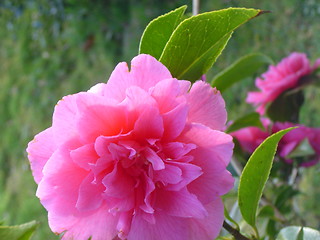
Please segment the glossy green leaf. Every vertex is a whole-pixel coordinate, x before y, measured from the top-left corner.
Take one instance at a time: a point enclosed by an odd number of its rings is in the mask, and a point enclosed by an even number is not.
[[[276,239],[277,240],[320,240],[320,232],[314,229],[306,227],[294,226],[288,226],[290,227],[283,228],[278,235]]]
[[[174,31],[178,25],[182,21],[182,17],[187,7],[188,6],[182,6],[182,7],[161,16],[151,21],[146,28],[144,32],[140,41],[139,51],[140,55],[142,53],[149,54],[158,59],[161,55],[166,44]]]
[[[159,60],[169,69],[173,76],[179,79],[191,80],[192,81],[199,79],[211,67],[226,45],[234,30],[244,23],[262,13],[262,11],[254,9],[236,8],[230,8],[217,11],[209,12],[193,16],[181,22],[173,33],[166,46]]]
[[[217,88],[221,92],[225,91],[226,89],[230,87],[235,83],[252,76],[263,66],[273,63],[271,59],[265,55],[258,53],[253,53],[255,54],[250,54],[243,57],[239,59],[230,66],[223,71],[216,75],[212,81],[212,86]]]
[[[228,133],[236,131],[242,128],[248,127],[251,126],[259,127],[259,128],[263,129],[263,126],[260,120],[260,116],[258,113],[254,112],[252,113],[250,113],[236,120],[227,128],[226,132]]]
[[[257,233],[256,226],[256,215],[258,204],[262,194],[263,189],[266,183],[269,176],[273,161],[274,155],[275,155],[278,143],[283,136],[288,132],[295,128],[287,128],[289,129],[282,130],[272,135],[265,140],[254,152],[249,159],[246,165],[243,170],[240,180],[238,195],[239,207],[242,215],[245,221],[253,227]]]
[[[299,91],[286,91],[282,94],[269,105],[267,109],[267,116],[274,121],[286,122],[287,121],[297,123],[299,122],[299,116],[300,108],[302,105],[304,101],[304,96],[302,91],[301,90]]]
[[[32,221],[24,224],[12,226],[0,226],[0,239],[21,240],[29,240],[36,229],[38,224],[36,221]]]
[[[229,214],[226,208],[224,206],[224,214],[225,218],[235,225],[235,227],[239,232],[240,228],[238,224]]]

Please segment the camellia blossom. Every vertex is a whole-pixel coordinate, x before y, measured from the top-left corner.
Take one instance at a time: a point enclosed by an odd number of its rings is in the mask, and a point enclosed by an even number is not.
[[[101,83],[93,87],[89,91],[67,96],[58,102],[54,110],[52,126],[35,136],[34,140],[29,143],[27,150],[34,178],[38,186],[36,195],[47,210],[50,228],[57,234],[63,233],[62,239],[87,240],[90,236],[92,240],[126,239],[131,240],[198,240],[213,239],[219,234],[224,218],[224,209],[220,196],[228,192],[233,186],[233,178],[226,168],[231,158],[233,149],[232,137],[223,132],[227,116],[224,101],[219,92],[203,81],[197,81],[190,87],[190,82],[173,78],[165,66],[149,55],[139,55],[132,60],[130,69],[124,62],[117,65],[107,84]]]
[[[306,139],[314,151],[314,154],[304,161],[300,163],[300,166],[305,167],[309,167],[314,165],[319,162],[320,158],[320,129],[311,128],[301,125],[294,124],[289,122],[282,123],[276,122],[272,128],[272,132],[274,133],[287,128],[291,127],[298,126],[298,128],[291,131],[285,135],[279,143],[279,149],[278,154],[283,158],[285,162],[292,164],[294,160],[290,158],[290,154]]]
[[[258,128],[260,127],[253,127],[255,126],[243,128],[236,131],[230,133],[233,137],[237,139],[242,149],[250,154],[254,152],[254,151],[266,138],[270,136],[269,126],[270,127],[271,126],[271,122],[269,119],[265,118],[261,118],[261,121],[263,125],[264,129]]]
[[[278,65],[269,67],[268,71],[262,74],[262,78],[257,78],[255,82],[257,88],[261,90],[260,92],[249,92],[246,101],[252,104],[257,107],[256,111],[262,115],[265,113],[267,104],[272,102],[280,95],[285,91],[299,86],[299,80],[304,76],[311,74],[320,64],[320,59],[318,59],[312,67],[305,53],[298,53],[294,52],[287,57],[282,60]]]
[[[312,166],[319,162],[320,158],[320,129],[311,128],[298,124],[287,122],[283,123],[279,122],[272,123],[269,119],[265,118],[261,118],[261,122],[263,123],[264,129],[261,129],[257,127],[248,127],[238,130],[234,132],[230,133],[233,137],[237,139],[242,149],[247,153],[252,154],[257,147],[268,137],[273,134],[281,130],[286,129],[292,127],[299,127],[292,130],[283,137],[280,141],[278,146],[277,155],[287,163],[291,164],[295,161],[290,156],[293,151],[305,140],[307,140],[315,153],[311,156],[305,158],[304,162],[298,163],[303,167],[307,167]]]

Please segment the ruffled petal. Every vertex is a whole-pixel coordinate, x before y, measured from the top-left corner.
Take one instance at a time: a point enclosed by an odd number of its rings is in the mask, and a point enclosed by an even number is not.
[[[190,236],[189,236],[188,240],[211,240],[216,238],[219,234],[220,230],[221,230],[224,219],[224,207],[222,202],[220,198],[217,198],[209,204],[204,206],[206,209],[208,213],[208,217],[201,219],[190,219],[189,222],[190,222],[189,227]]]
[[[179,191],[168,191],[161,188],[156,191],[157,196],[155,206],[156,210],[165,212],[167,214],[172,216],[188,218],[192,217],[197,218],[203,218],[207,216],[207,212],[202,204],[195,195],[191,194],[185,187]]]
[[[165,66],[153,57],[145,54],[141,54],[134,58],[131,62],[131,68],[130,72],[127,63],[122,62],[118,64],[115,69],[112,73],[104,90],[104,95],[114,99],[120,102],[124,99],[126,95],[125,93],[126,89],[132,86],[137,86],[147,91],[156,84],[163,79],[172,78],[171,74]]]
[[[36,183],[38,184],[41,180],[43,176],[43,175],[42,171],[44,166],[49,159],[55,150],[57,148],[53,139],[52,128],[49,128],[36,135],[34,139],[30,142],[29,143],[26,152],[27,150],[29,160],[31,165],[31,169]]]
[[[203,174],[188,185],[188,189],[197,196],[202,203],[206,204],[213,200],[218,195],[222,195],[228,192],[233,186],[234,181],[231,174],[225,169],[231,159],[233,147],[232,137],[229,135],[209,128],[199,124],[191,124],[180,137],[180,141],[194,144],[198,147],[189,153],[195,158],[190,163],[194,164],[202,168]]]
[[[227,119],[227,113],[225,107],[225,103],[219,91],[214,88],[212,88],[209,84],[202,81],[196,81],[192,86],[187,98],[188,100],[189,109],[188,122],[200,123],[209,127],[216,130],[223,130]]]
[[[141,213],[138,213],[133,217],[132,222],[131,229],[128,235],[128,240],[140,240],[144,239],[153,240],[184,240],[188,239],[188,225],[186,220],[182,218],[170,216],[162,212],[158,212],[154,214],[155,221],[154,225],[150,223],[143,218]]]

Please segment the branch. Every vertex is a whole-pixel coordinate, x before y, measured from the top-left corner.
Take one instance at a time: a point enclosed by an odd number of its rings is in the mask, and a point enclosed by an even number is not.
[[[192,3],[192,11],[193,15],[195,15],[199,14],[199,1],[201,0],[193,0]]]
[[[250,240],[250,239],[241,234],[238,230],[234,228],[225,221],[223,223],[223,227],[231,234],[233,235],[236,240]]]

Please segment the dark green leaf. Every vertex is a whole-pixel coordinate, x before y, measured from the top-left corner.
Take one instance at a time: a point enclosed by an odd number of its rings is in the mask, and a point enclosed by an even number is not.
[[[277,121],[284,122],[288,121],[296,123],[299,121],[299,116],[300,108],[302,105],[304,101],[304,96],[302,91],[292,92],[294,91],[286,91],[273,101],[267,109],[267,114],[273,121]]]
[[[29,240],[37,227],[38,223],[36,221],[32,221],[24,224],[13,226],[0,226],[0,239],[21,240]]]
[[[160,16],[149,23],[144,32],[140,41],[139,51],[140,55],[142,53],[149,54],[158,59],[161,55],[166,44],[174,31],[182,19],[182,17],[187,7],[188,6],[183,6],[179,8],[164,15]]]
[[[273,218],[275,213],[273,207],[269,205],[265,205],[267,206],[263,206],[259,211],[258,216],[261,217],[269,218]]]
[[[239,187],[238,198],[240,210],[245,221],[249,224],[256,230],[256,213],[259,201],[261,197],[263,189],[269,176],[274,156],[275,155],[278,143],[283,136],[288,132],[295,128],[287,128],[289,129],[282,130],[272,135],[265,140],[254,152],[249,159],[241,175]]]
[[[250,54],[243,57],[239,59],[230,66],[223,71],[216,75],[212,81],[212,86],[217,88],[221,92],[225,91],[226,89],[230,87],[235,83],[240,81],[248,77],[252,77],[257,71],[261,67],[265,65],[273,63],[271,59],[265,55],[258,53]]]
[[[228,133],[233,132],[242,128],[248,127],[251,126],[259,127],[259,128],[263,129],[263,126],[260,120],[260,116],[258,113],[254,112],[252,113],[250,113],[236,120],[227,128],[226,132]]]
[[[299,194],[299,191],[295,189],[291,186],[286,185],[282,185],[274,194],[275,194],[275,200],[274,204],[277,209],[283,214],[287,213],[291,211],[293,206],[292,205],[292,198],[298,194]]]
[[[234,30],[244,23],[260,14],[261,10],[240,8],[230,8],[227,9],[200,14],[189,18],[181,22],[172,35],[164,49],[164,50],[159,60],[168,67],[173,76],[179,79],[192,80],[190,81],[198,80],[211,67],[226,45]]]
[[[290,227],[283,228],[278,235],[276,239],[277,240],[320,240],[320,232],[314,229],[306,227],[294,226],[288,226]]]

